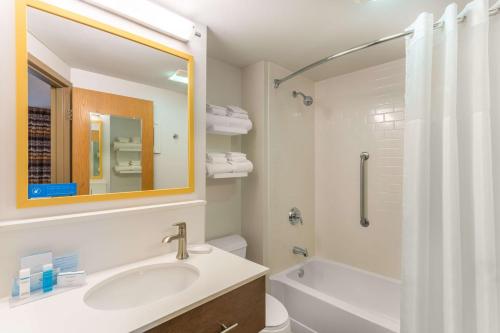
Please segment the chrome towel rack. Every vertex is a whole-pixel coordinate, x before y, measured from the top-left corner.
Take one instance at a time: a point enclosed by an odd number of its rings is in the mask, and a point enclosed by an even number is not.
[[[370,226],[369,225],[369,221],[366,216],[365,207],[366,188],[365,171],[365,162],[369,159],[369,155],[370,156],[368,152],[362,152],[360,155],[360,222],[361,226],[366,227]]]

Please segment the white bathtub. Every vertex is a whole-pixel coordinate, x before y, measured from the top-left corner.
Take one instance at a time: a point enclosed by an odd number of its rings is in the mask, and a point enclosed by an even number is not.
[[[312,258],[306,262],[274,275],[270,276],[270,292],[284,304],[288,311],[292,321],[292,329],[297,333],[399,333],[400,282],[398,281],[338,263],[318,258]],[[302,268],[303,276],[298,276]]]

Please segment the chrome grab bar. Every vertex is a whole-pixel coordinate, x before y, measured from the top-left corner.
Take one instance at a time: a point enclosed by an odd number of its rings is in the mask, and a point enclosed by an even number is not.
[[[365,191],[365,161],[369,159],[369,153],[367,152],[362,152],[360,156],[360,222],[361,226],[366,227],[370,226],[369,225],[369,221],[366,217],[365,208],[365,198],[366,194]]]

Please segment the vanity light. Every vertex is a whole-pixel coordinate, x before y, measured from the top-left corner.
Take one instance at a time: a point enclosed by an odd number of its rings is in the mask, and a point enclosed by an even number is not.
[[[169,76],[169,80],[186,84],[188,84],[189,79],[188,76],[187,71],[180,69]]]
[[[189,41],[193,36],[195,31],[195,27],[194,23],[163,7],[147,0],[82,0],[82,1],[110,12],[137,23],[141,25],[161,33],[185,42]]]

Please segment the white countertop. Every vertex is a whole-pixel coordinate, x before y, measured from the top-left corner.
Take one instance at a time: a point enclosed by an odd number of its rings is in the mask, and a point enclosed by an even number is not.
[[[89,275],[85,286],[10,309],[8,298],[0,299],[0,332],[19,333],[28,333],[45,332],[49,333],[86,332],[99,333],[128,332],[135,331],[140,332],[156,326],[253,280],[264,275],[268,272],[267,268],[214,247],[210,254],[190,254],[189,259],[182,261],[196,267],[200,273],[199,278],[188,288],[178,293],[149,304],[133,308],[118,310],[100,310],[94,309],[85,304],[83,299],[86,292],[100,282],[116,274],[145,265],[178,262],[173,253],[114,268]]]

